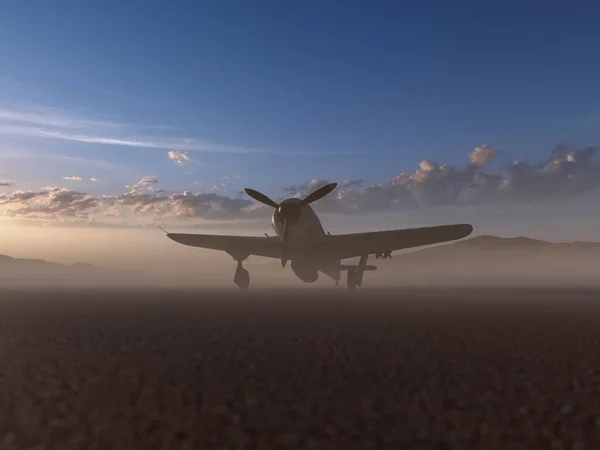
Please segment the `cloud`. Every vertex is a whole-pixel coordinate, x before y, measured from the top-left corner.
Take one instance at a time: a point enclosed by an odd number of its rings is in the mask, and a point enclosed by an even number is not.
[[[123,138],[85,134],[78,134],[61,131],[47,130],[33,127],[11,126],[0,126],[0,134],[11,135],[16,135],[26,137],[48,138],[69,141],[75,141],[84,143],[147,148],[166,148],[168,146],[173,147],[176,142],[154,141],[150,139],[146,140],[138,140]]]
[[[121,170],[125,168],[124,166],[106,161],[75,156],[70,155],[54,154],[43,152],[30,151],[26,149],[20,149],[8,150],[2,149],[0,152],[0,159],[15,159],[19,160],[26,159],[31,159],[50,160],[71,163],[75,163],[93,167],[104,170]]]
[[[10,108],[0,109],[0,121],[7,123],[26,123],[32,125],[67,128],[96,128],[100,127],[111,128],[121,128],[125,125],[108,121],[92,120],[78,117],[56,109],[34,106],[26,108]]]
[[[359,186],[364,184],[364,181],[362,180],[346,180],[341,183],[339,183],[339,187],[342,188],[347,188],[355,186]]]
[[[90,180],[88,181],[97,182],[98,180],[98,179],[94,177],[92,177],[88,179]]]
[[[195,161],[189,157],[187,153],[188,152],[178,151],[169,151],[168,154],[169,159],[173,160],[177,165],[182,166],[185,164],[190,163]]]
[[[317,211],[349,214],[393,210],[410,210],[462,204],[496,204],[501,203],[524,204],[528,202],[563,200],[600,188],[600,164],[593,160],[598,148],[571,149],[563,144],[554,149],[548,158],[537,164],[517,161],[497,173],[487,171],[484,167],[498,155],[498,151],[487,145],[475,148],[469,155],[468,162],[463,168],[430,160],[422,160],[415,171],[399,174],[391,180],[376,184],[366,184],[357,180],[341,183],[334,193],[324,198],[314,205]],[[286,194],[297,197],[303,197],[329,181],[313,179],[311,182],[284,188]]]
[[[145,191],[154,191],[156,186],[158,183],[156,176],[144,176],[139,180],[131,184],[126,186],[128,193],[137,194],[143,193]]]
[[[237,181],[241,179],[239,176],[235,175],[226,175],[221,178],[222,181],[229,181],[233,180]]]
[[[158,188],[159,181],[154,176],[146,176],[136,182],[126,186],[127,192],[121,195],[113,196],[104,195],[101,201],[108,206],[108,215],[113,216],[119,215],[123,210],[127,210],[136,215],[140,215],[160,220],[170,217],[183,220],[198,218],[210,220],[219,219],[234,219],[263,217],[258,210],[262,211],[262,206],[256,206],[250,199],[232,198],[212,192],[193,192],[189,191],[177,192],[171,192]]]
[[[5,181],[0,181],[0,187],[11,187],[15,184],[14,183]]]
[[[488,163],[497,155],[497,151],[488,145],[482,145],[484,146],[476,147],[469,155],[470,164],[481,167]]]
[[[27,107],[0,109],[0,134],[12,136],[30,137],[44,139],[70,141],[92,144],[132,147],[137,148],[178,149],[174,152],[202,152],[244,154],[279,154],[291,156],[320,156],[357,154],[357,152],[324,152],[284,151],[268,149],[226,145],[211,143],[190,136],[169,137],[162,135],[155,136],[141,134],[140,130],[144,128],[152,128],[158,131],[168,127],[131,124],[109,121],[95,120],[55,109],[40,107]]]
[[[98,200],[89,194],[62,188],[50,187],[39,192],[25,191],[13,191],[15,192],[0,195],[0,208],[6,216],[33,219],[44,221],[62,219],[66,217],[81,220],[89,220],[93,212],[96,212],[100,205]]]
[[[73,181],[80,181],[83,179],[79,176],[66,176],[62,178],[64,179],[62,180]]]
[[[307,195],[311,192],[329,183],[329,181],[320,179],[313,178],[310,182],[297,185],[291,185],[283,188],[284,192],[293,197],[303,197]]]
[[[313,152],[299,151],[284,151],[215,144],[187,138],[168,138],[156,136],[148,136],[135,139],[125,136],[120,137],[92,134],[83,134],[71,132],[42,129],[33,127],[11,126],[0,126],[0,134],[27,137],[32,137],[73,141],[84,143],[130,147],[164,149],[179,148],[183,151],[234,154],[269,154],[293,156],[338,156],[357,155],[362,153],[346,151],[334,152],[317,151]]]
[[[109,206],[110,215],[117,215],[121,209],[127,209],[135,214],[149,216],[161,220],[168,216],[180,219],[200,218],[205,219],[233,219],[257,217],[256,212],[263,207],[257,206],[250,200],[242,198],[232,198],[212,192],[193,192],[189,191],[177,192],[169,192],[158,187],[159,181],[153,176],[146,176],[126,187],[127,192],[121,195],[113,196],[103,196],[103,202]]]
[[[541,202],[567,200],[600,191],[600,164],[594,159],[598,149],[594,147],[575,149],[562,145],[552,150],[549,157],[535,164],[517,161],[495,172],[485,169],[497,152],[488,146],[478,147],[467,155],[464,167],[444,164],[424,159],[413,172],[401,173],[389,180],[378,183],[368,183],[362,180],[348,180],[340,182],[334,192],[314,203],[313,207],[320,213],[353,214],[431,209],[438,207],[457,207],[463,205],[496,205],[500,204],[524,206],[536,205]],[[272,208],[257,203],[242,192],[235,196],[225,195],[226,183],[222,181],[206,192],[164,190],[155,176],[146,176],[126,186],[122,195],[96,195],[49,186],[37,192],[17,191],[0,195],[0,209],[7,216],[41,219],[59,218],[68,216],[78,220],[111,220],[115,218],[134,224],[159,221],[164,222],[173,221],[193,227],[199,221],[249,221],[268,218],[273,212]],[[304,183],[283,187],[282,197],[303,197],[330,181],[316,178]]]

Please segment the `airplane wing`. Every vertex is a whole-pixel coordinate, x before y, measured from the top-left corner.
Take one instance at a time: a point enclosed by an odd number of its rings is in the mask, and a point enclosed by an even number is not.
[[[449,225],[396,230],[337,235],[329,235],[310,248],[309,252],[323,258],[339,260],[388,251],[398,250],[462,239],[472,233],[473,227],[468,224]]]
[[[190,234],[180,233],[167,233],[167,237],[181,244],[201,248],[224,251],[235,257],[239,251],[243,258],[252,255],[276,258],[280,257],[281,240],[275,237],[238,236],[224,235]]]
[[[337,235],[327,235],[313,245],[304,249],[302,253],[311,257],[339,260],[388,251],[398,250],[456,240],[468,236],[473,231],[473,227],[467,224],[441,226]],[[280,258],[281,246],[281,240],[276,237],[268,237],[217,235],[174,233],[167,233],[167,237],[181,244],[201,248],[224,251],[234,257],[238,253],[244,258],[251,255],[273,258]]]

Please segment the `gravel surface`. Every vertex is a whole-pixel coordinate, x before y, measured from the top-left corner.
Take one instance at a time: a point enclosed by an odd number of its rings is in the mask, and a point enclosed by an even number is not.
[[[132,291],[118,290],[0,292],[0,450],[23,449],[356,449],[600,449],[600,290],[364,290],[350,294],[341,288],[326,290],[239,292]]]

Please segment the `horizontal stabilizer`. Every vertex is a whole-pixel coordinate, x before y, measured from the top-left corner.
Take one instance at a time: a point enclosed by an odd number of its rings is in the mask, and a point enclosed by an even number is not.
[[[340,270],[348,270],[351,268],[356,268],[359,266],[355,265],[340,265]],[[370,265],[366,265],[364,268],[365,271],[374,271],[378,270],[376,266]]]

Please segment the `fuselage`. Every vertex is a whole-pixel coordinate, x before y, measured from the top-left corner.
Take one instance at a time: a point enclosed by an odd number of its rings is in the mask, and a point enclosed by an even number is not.
[[[299,218],[294,224],[290,226],[290,242],[292,246],[303,246],[315,242],[325,236],[325,233],[318,217],[313,209],[308,204],[300,208],[301,213]],[[271,221],[271,225],[278,237],[283,238],[283,230],[284,224],[277,208],[273,214]],[[292,198],[283,201],[282,205],[288,203],[300,203],[300,199]]]
[[[340,280],[340,260],[326,260],[311,258],[310,253],[306,251],[310,248],[310,246],[325,238],[326,234],[316,213],[308,204],[300,208],[301,213],[299,219],[288,229],[291,254],[291,266],[293,271],[300,280],[307,282],[315,282],[318,278],[318,272],[322,272],[336,281]],[[283,240],[283,235],[284,223],[277,209],[274,211],[271,221],[271,226],[279,238]],[[281,203],[300,203],[300,199],[290,198]]]

